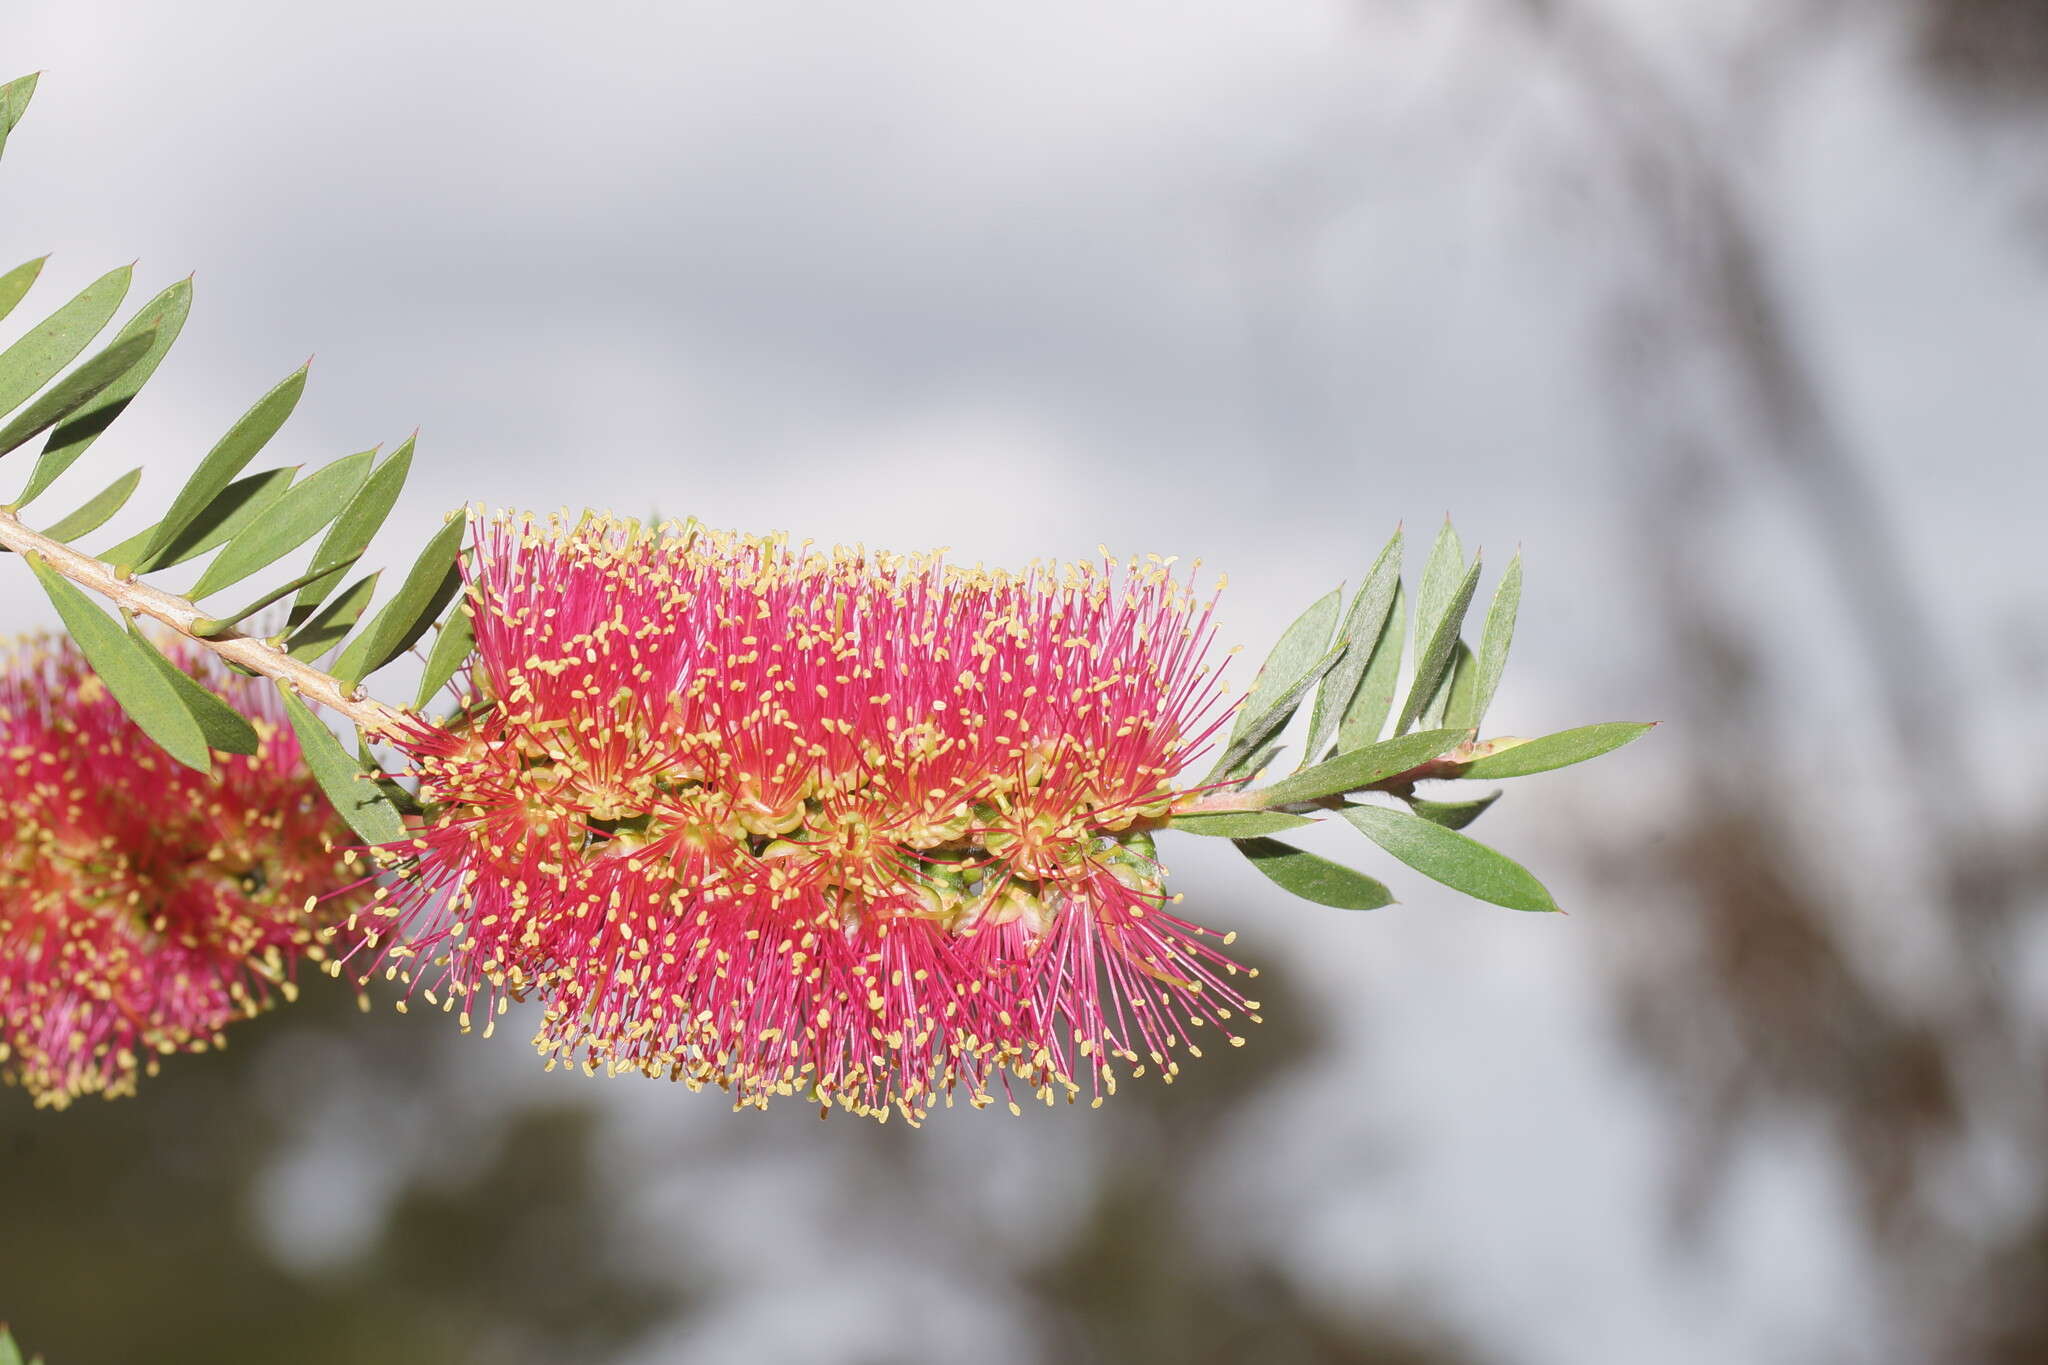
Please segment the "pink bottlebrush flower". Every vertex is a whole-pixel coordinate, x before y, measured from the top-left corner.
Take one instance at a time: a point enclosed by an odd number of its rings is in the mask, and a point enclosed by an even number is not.
[[[218,755],[211,777],[177,764],[135,727],[69,641],[27,641],[0,658],[0,801],[4,801],[4,837],[0,837],[0,1076],[27,1089],[38,1105],[60,1107],[83,1095],[125,1096],[167,1054],[218,1045],[225,1024],[266,1007],[274,990],[290,999],[297,958],[323,954],[304,906],[312,896],[360,879],[334,849],[339,826],[304,766],[269,688],[216,667],[195,649],[175,648],[170,656],[249,718],[262,740],[256,756]]]
[[[1148,833],[1177,797],[1169,781],[1215,731],[1217,682],[1203,663],[1212,614],[1159,559],[1125,565],[1037,565],[1021,575],[681,527],[503,517],[480,522],[466,569],[477,647],[466,705],[448,725],[419,724],[393,741],[410,756],[432,817],[404,847],[412,872],[368,917],[387,971],[465,1021],[531,992],[546,1003],[537,1044],[550,1059],[728,1087],[742,1105],[789,1093],[883,1118],[893,1108],[914,1120],[958,1092],[979,1106],[1018,1083],[1046,1100],[1114,1090],[1117,1064],[1174,1074],[1174,1051],[1250,1012],[1214,934],[1173,914]]]

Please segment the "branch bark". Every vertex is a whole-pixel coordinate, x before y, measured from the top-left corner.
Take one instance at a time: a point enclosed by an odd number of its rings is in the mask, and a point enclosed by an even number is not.
[[[290,655],[272,641],[231,630],[212,637],[197,634],[193,625],[208,615],[188,600],[135,579],[122,577],[110,566],[26,527],[13,512],[0,511],[0,545],[21,555],[36,555],[62,576],[139,616],[154,620],[226,660],[291,688],[309,702],[324,706],[348,718],[368,736],[395,733],[402,721],[402,713]]]

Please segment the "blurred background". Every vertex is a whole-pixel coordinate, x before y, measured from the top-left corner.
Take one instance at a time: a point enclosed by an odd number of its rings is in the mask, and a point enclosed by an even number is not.
[[[1130,1087],[1102,1111],[944,1112],[920,1132],[786,1106],[743,1115],[669,1085],[544,1075],[514,1028],[485,1043],[430,1015],[365,1014],[326,979],[211,1057],[175,1059],[139,1099],[45,1114],[0,1091],[0,1314],[55,1365],[277,1362],[1109,1362],[1586,1365],[1590,1362],[2030,1362],[2048,1359],[2048,796],[2048,599],[2035,568],[2048,496],[2048,6],[2030,0],[1279,0],[1256,4],[470,4],[433,0],[329,6],[21,0],[0,14],[5,73],[47,69],[0,178],[8,262],[53,249],[44,305],[139,254],[138,291],[197,271],[194,317],[150,391],[51,497],[77,500],[145,456],[160,492],[269,384],[318,352],[280,459],[325,459],[422,428],[419,462],[384,548],[398,554],[459,503],[614,508],[993,561],[1156,550],[1230,573],[1222,632],[1257,658],[1301,604],[1363,570],[1397,520],[1426,535],[1447,509],[1498,565],[1520,544],[1530,572],[1517,652],[1489,728],[1528,735],[1611,718],[1667,722],[1638,746],[1514,791],[1476,832],[1545,876],[1569,917],[1523,916],[1458,899],[1338,831],[1314,846],[1388,876],[1404,904],[1358,916],[1287,901],[1224,848],[1166,849],[1196,917],[1238,930],[1270,1022],[1166,1089]],[[0,573],[0,629],[54,622],[25,574]]]

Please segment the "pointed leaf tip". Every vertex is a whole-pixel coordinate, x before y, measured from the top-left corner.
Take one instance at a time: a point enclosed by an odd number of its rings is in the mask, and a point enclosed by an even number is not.
[[[1512,909],[1551,913],[1559,908],[1541,883],[1523,867],[1496,851],[1449,828],[1407,811],[1374,805],[1354,805],[1338,811],[1343,818],[1387,852],[1419,872],[1467,895]]]
[[[1266,838],[1236,840],[1236,847],[1256,869],[1290,894],[1332,908],[1358,911],[1376,909],[1395,903],[1390,890],[1373,878],[1286,843]]]
[[[1549,771],[1587,761],[1633,742],[1656,726],[1656,722],[1616,722],[1585,726],[1511,744],[1467,765],[1458,776],[1476,780],[1496,780]]]
[[[369,477],[374,451],[362,451],[335,461],[288,488],[261,517],[240,530],[208,567],[188,595],[195,601],[233,584],[282,558],[328,525],[347,506]],[[345,564],[325,567],[325,572],[337,575],[346,568]]]
[[[294,689],[280,684],[285,711],[309,770],[344,822],[369,846],[394,843],[405,837],[403,818],[356,758],[348,754],[331,730],[306,706]]]
[[[1431,585],[1426,577],[1417,620],[1417,639],[1421,648],[1409,694],[1395,726],[1396,734],[1407,732],[1437,699],[1440,686],[1444,685],[1460,642],[1458,637],[1482,568],[1476,559],[1444,597],[1439,587],[1440,604],[1433,619],[1429,615]],[[1453,537],[1451,554],[1458,554]]]
[[[30,480],[19,501],[25,505],[64,473],[127,408],[159,366],[179,335],[191,309],[191,290],[188,282],[179,282],[163,290],[135,313],[116,336],[117,343],[139,335],[154,334],[146,353],[89,401],[58,421],[40,454]]]
[[[163,566],[157,561],[254,458],[289,418],[303,392],[307,375],[303,366],[270,389],[241,416],[201,462],[179,493],[148,543],[136,567],[143,571]]]
[[[0,353],[0,413],[9,412],[23,404],[84,350],[112,317],[129,288],[131,270],[123,266],[101,276]],[[32,430],[18,438],[16,444],[34,434]]]
[[[392,598],[334,664],[334,676],[354,684],[392,661],[407,649],[433,624],[462,585],[458,559],[468,520],[460,513],[452,515],[422,552]]]
[[[1343,646],[1330,648],[1342,606],[1341,589],[1321,597],[1288,626],[1261,667],[1240,704],[1227,745],[1211,774],[1216,777],[1242,775],[1244,761],[1285,728],[1310,688],[1342,658]]]
[[[1379,554],[1354,597],[1342,627],[1340,640],[1345,650],[1342,658],[1323,676],[1312,711],[1309,736],[1303,752],[1302,766],[1312,765],[1338,736],[1340,725],[1365,679],[1381,640],[1390,613],[1396,605],[1403,550],[1403,535],[1398,528]]]

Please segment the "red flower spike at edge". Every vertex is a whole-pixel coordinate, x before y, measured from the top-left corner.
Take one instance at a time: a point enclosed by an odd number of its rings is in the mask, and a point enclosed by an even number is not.
[[[432,817],[401,852],[410,870],[363,916],[386,973],[443,1008],[490,1018],[516,996],[546,1002],[537,1044],[549,1059],[727,1087],[741,1106],[791,1094],[883,1119],[893,1109],[914,1122],[957,1092],[978,1107],[1024,1087],[1045,1101],[1114,1092],[1119,1068],[1174,1077],[1179,1047],[1196,1056],[1204,1030],[1237,1044],[1236,1019],[1257,1017],[1216,934],[1176,916],[1149,838],[1178,795],[1168,782],[1213,735],[1222,715],[1208,651],[1212,610],[1160,561],[1038,566],[1016,575],[908,557],[592,517],[575,524],[503,515],[479,522],[465,572],[477,646],[464,707],[444,726],[420,721],[388,741],[409,756]]]
[[[81,1095],[125,1096],[168,1054],[217,1046],[227,1023],[268,1006],[275,992],[291,999],[297,959],[323,956],[307,906],[312,897],[362,879],[335,847],[342,830],[309,774],[269,687],[232,674],[190,646],[173,646],[169,655],[249,718],[261,741],[255,756],[217,755],[212,777],[177,764],[133,724],[69,642],[28,641],[0,658],[0,800],[4,800],[5,839],[0,841],[0,1076],[25,1088],[40,1106],[62,1107]]]

